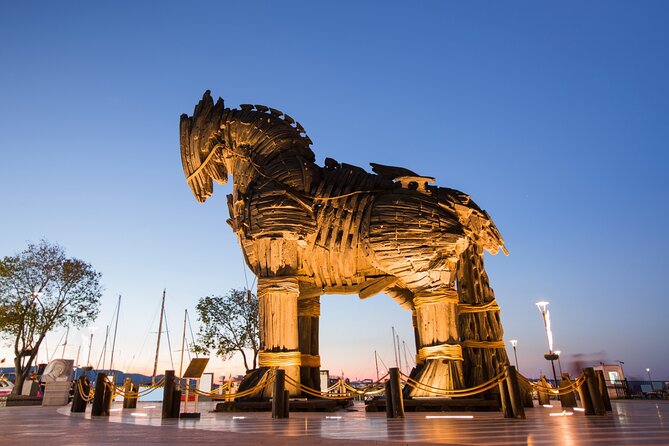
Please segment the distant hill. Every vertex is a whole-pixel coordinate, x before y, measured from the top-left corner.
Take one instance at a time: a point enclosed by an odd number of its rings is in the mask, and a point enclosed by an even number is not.
[[[151,383],[151,376],[135,373],[125,373],[119,370],[95,370],[87,372],[90,381],[94,381],[97,373],[102,372],[106,373],[109,375],[113,373],[114,379],[116,385],[122,385],[127,377],[131,378],[133,383],[144,384]],[[14,367],[5,367],[0,369],[0,374],[11,381],[14,381]],[[81,376],[83,372],[79,369],[76,368],[71,378],[73,379]],[[162,379],[163,375],[157,375],[156,381]],[[37,366],[33,367],[33,371],[37,371]]]

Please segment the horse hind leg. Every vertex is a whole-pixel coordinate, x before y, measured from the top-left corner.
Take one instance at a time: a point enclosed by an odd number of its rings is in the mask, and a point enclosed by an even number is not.
[[[431,387],[450,390],[464,388],[463,360],[462,349],[460,345],[457,321],[457,314],[458,294],[451,284],[442,284],[414,290],[414,297],[413,301],[415,320],[415,327],[418,348],[417,363],[419,369],[416,380]],[[410,396],[437,396],[438,392],[432,391],[426,387],[417,386],[410,391]]]
[[[297,303],[299,347],[301,356],[300,380],[303,385],[312,389],[320,390],[320,369],[319,340],[320,300],[320,295],[313,296],[301,293]],[[311,397],[307,393],[302,396]]]

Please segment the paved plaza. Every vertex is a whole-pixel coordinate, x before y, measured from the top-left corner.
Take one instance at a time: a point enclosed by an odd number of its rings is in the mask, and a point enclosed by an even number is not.
[[[128,444],[210,444],[243,446],[250,445],[363,445],[440,444],[463,445],[477,444],[490,445],[582,445],[592,444],[669,445],[669,401],[613,401],[613,411],[604,417],[588,417],[577,411],[569,416],[556,407],[528,409],[526,420],[503,419],[500,413],[407,413],[405,419],[387,420],[384,413],[364,413],[364,406],[354,406],[355,410],[330,413],[291,413],[289,419],[273,420],[270,413],[211,413],[211,403],[200,404],[202,418],[198,420],[160,420],[160,403],[140,403],[137,409],[123,409],[116,403],[109,417],[90,417],[90,409],[84,414],[71,414],[68,407],[0,407],[0,445],[105,445]],[[447,416],[459,416],[463,418],[443,418]]]

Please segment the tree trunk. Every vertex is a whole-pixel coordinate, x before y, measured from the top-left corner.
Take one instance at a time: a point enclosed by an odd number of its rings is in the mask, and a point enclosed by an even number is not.
[[[244,366],[247,373],[248,373],[249,370],[247,358],[245,353],[243,349],[239,349],[239,351],[241,354],[243,358]],[[254,367],[255,369],[255,366]]]
[[[23,384],[29,375],[34,361],[37,355],[40,346],[46,334],[44,332],[39,338],[32,349],[28,350],[24,349],[22,352],[16,353],[16,356],[14,360],[15,370],[15,377],[16,375],[13,391],[12,389],[12,394],[17,395],[21,395]],[[26,363],[23,367],[20,360],[25,357],[29,357]]]
[[[15,378],[14,387],[12,390],[12,394],[16,395],[20,395],[22,391],[23,385],[29,374],[31,369],[33,360],[36,355],[29,355],[28,360],[25,366],[21,367],[21,358],[26,356],[25,354],[21,354],[14,358],[15,372]]]

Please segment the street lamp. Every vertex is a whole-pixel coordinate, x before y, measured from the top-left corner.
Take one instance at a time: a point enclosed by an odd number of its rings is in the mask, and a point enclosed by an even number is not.
[[[648,375],[648,378],[651,383],[652,386],[652,380],[650,372],[650,368],[646,368],[646,371]]]
[[[558,360],[559,369],[561,377],[562,380],[562,376],[563,372],[561,366],[560,358],[561,354],[561,351],[555,351],[554,353],[558,356],[557,360]]]
[[[625,361],[618,360],[617,362],[619,363],[622,377],[624,378],[622,379],[626,379],[623,368],[624,362]]]
[[[515,339],[513,339],[509,341],[511,344],[513,348],[515,360],[515,364],[517,371],[519,371],[517,355],[517,353],[516,349],[518,341]]]
[[[545,301],[541,301],[536,303],[537,306],[542,316],[547,337],[549,349],[549,352],[544,355],[545,359],[551,362],[555,385],[557,386],[558,383],[556,371],[554,365],[554,360],[559,359],[559,355],[553,352],[553,339],[550,322],[550,315],[548,309],[549,302]]]

